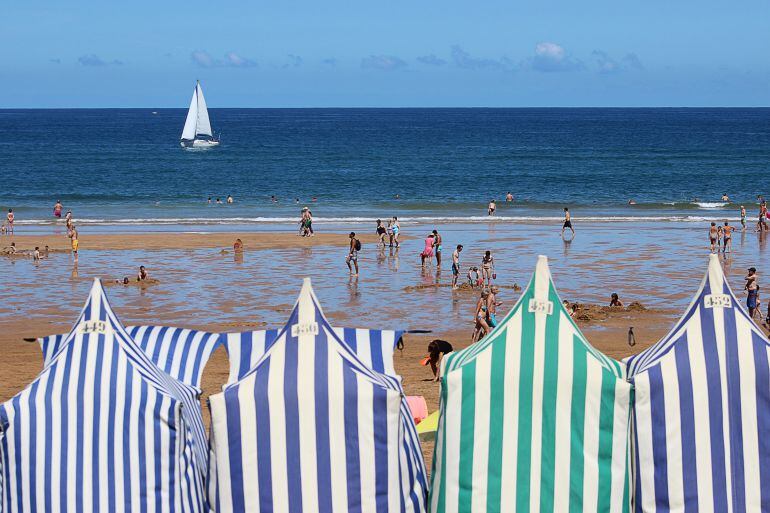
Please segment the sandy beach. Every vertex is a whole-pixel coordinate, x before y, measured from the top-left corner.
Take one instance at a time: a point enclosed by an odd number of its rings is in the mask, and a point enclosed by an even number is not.
[[[121,233],[81,235],[79,264],[75,265],[68,251],[68,239],[63,235],[18,235],[1,239],[2,247],[14,240],[20,251],[47,245],[53,252],[36,265],[29,256],[0,257],[5,282],[13,285],[2,292],[0,334],[4,357],[0,361],[0,401],[8,399],[29,383],[42,368],[38,344],[23,340],[68,331],[85,299],[92,278],[102,277],[112,304],[125,325],[150,324],[178,326],[217,332],[282,327],[298,291],[302,276],[311,276],[325,312],[335,326],[431,330],[427,335],[406,335],[404,351],[396,351],[395,364],[408,394],[425,396],[430,412],[438,407],[438,388],[428,368],[419,365],[430,339],[447,339],[457,350],[470,345],[472,309],[479,292],[464,285],[458,290],[451,290],[449,269],[420,268],[418,255],[425,227],[411,227],[400,250],[377,248],[374,234],[362,233],[361,277],[349,277],[344,263],[348,229],[301,239],[294,232]],[[651,242],[640,249],[617,242],[629,237],[625,227],[594,225],[568,245],[555,236],[543,234],[544,226],[533,224],[531,228],[497,226],[441,228],[448,248],[460,239],[466,244],[463,269],[473,263],[484,247],[494,249],[503,313],[513,306],[532,271],[536,253],[550,254],[555,282],[563,298],[583,305],[575,319],[593,346],[619,360],[652,344],[669,331],[701,277],[706,256],[695,230],[678,229],[670,233],[674,243],[682,246],[675,252]],[[218,349],[204,371],[203,402],[224,384],[229,367],[224,349]],[[725,269],[733,273],[733,287],[740,290],[742,269],[753,260],[750,248],[755,236],[746,234],[735,255],[725,260]],[[611,290],[618,290],[628,306],[633,300],[644,306],[619,309],[602,308]],[[141,285],[133,280],[139,264],[148,267],[152,280]],[[655,227],[634,230],[634,236],[645,241],[658,233]],[[231,246],[236,237],[244,240],[244,255],[234,255]],[[628,347],[628,327],[633,327],[637,345]],[[128,286],[114,283],[125,274],[133,282]],[[424,455],[431,455],[432,443],[424,443]]]

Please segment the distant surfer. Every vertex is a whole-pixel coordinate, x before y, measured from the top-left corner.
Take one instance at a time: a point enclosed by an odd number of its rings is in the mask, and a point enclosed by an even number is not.
[[[573,239],[575,235],[575,232],[571,222],[571,214],[566,206],[564,209],[564,220],[562,229],[561,234],[562,238],[564,238],[564,232],[568,227],[571,231]]]

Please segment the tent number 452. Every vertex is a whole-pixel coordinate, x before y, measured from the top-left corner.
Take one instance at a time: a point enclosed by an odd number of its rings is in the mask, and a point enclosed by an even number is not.
[[[712,294],[704,296],[704,308],[730,308],[732,305],[731,297],[726,294]]]

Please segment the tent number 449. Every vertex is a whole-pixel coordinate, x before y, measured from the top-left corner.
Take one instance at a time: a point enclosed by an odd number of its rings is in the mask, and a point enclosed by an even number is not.
[[[704,308],[730,308],[732,305],[731,297],[726,294],[712,294],[704,296]]]
[[[79,329],[80,334],[106,334],[108,330],[107,324],[105,321],[97,320],[87,321],[80,324]]]
[[[534,298],[529,301],[528,311],[531,313],[544,313],[547,315],[551,315],[553,312],[553,302],[545,300],[539,300]]]

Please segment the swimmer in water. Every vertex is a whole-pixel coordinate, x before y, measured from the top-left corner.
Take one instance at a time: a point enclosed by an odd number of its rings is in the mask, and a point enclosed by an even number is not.
[[[488,216],[492,216],[495,214],[496,206],[495,200],[493,198],[488,205]]]

